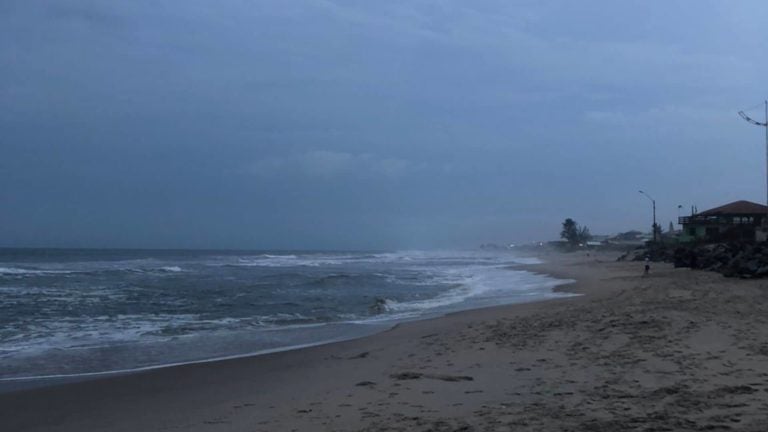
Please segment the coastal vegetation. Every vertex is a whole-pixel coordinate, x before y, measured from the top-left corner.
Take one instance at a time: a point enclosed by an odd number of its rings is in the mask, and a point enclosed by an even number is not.
[[[581,226],[574,220],[570,218],[566,218],[562,225],[562,230],[559,236],[563,239],[571,246],[577,246],[590,240],[592,236],[588,227],[586,226]]]

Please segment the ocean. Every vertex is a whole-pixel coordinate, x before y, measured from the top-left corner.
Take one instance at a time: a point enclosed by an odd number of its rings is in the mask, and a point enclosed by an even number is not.
[[[496,305],[534,301],[570,295],[552,291],[555,286],[568,282],[514,268],[518,264],[535,264],[538,260],[507,251],[293,252],[19,249],[0,249],[0,383],[49,377],[84,376],[263,353],[348,339],[376,333],[403,321],[432,317],[456,311]]]

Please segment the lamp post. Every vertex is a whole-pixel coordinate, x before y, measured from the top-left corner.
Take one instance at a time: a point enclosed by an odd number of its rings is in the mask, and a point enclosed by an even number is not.
[[[746,115],[744,111],[739,111],[738,113],[743,119],[752,124],[758,126],[765,128],[766,148],[766,180],[767,184],[766,189],[767,200],[766,204],[768,204],[768,99],[764,103],[764,108],[765,122],[760,122],[755,120]],[[768,224],[768,213],[763,220],[763,226],[765,229]]]
[[[645,192],[641,190],[639,190],[639,194],[640,193],[647,197],[652,202],[653,214],[653,223],[652,227],[653,233],[653,241],[656,242],[657,240],[657,236],[656,211],[656,207],[655,200],[649,195]]]

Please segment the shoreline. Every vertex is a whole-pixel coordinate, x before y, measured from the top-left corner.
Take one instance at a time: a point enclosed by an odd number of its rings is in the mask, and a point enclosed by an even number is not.
[[[357,324],[370,326],[371,330],[352,333],[328,339],[323,339],[317,341],[228,355],[206,358],[163,363],[120,369],[78,373],[41,375],[0,378],[0,394],[10,393],[23,390],[61,385],[146,372],[161,369],[247,358],[280,353],[372,337],[385,332],[391,331],[401,325],[419,321],[432,320],[454,315],[491,308],[504,307],[555,300],[556,298],[544,298],[490,306],[477,306],[453,311],[433,312],[409,318],[392,318],[369,322],[359,323],[335,322],[327,323],[323,325],[338,325]],[[529,264],[515,264],[505,267],[512,271],[525,271],[533,274],[550,278],[558,282],[550,289],[552,293],[570,293],[570,291],[561,287],[574,284],[575,280],[556,277],[540,270],[544,262]]]
[[[90,380],[122,376],[168,368],[199,364],[209,363],[253,357],[309,348],[372,336],[378,333],[346,339],[331,340],[272,349],[248,353],[205,359],[145,366],[128,369],[53,375],[21,377],[0,378],[0,394],[8,393],[35,388],[41,388]]]
[[[498,313],[509,308],[520,309],[544,303],[569,301],[577,297],[568,297],[544,299],[525,302],[483,307],[450,312],[420,319],[395,322],[389,327],[368,335],[333,341],[324,341],[304,346],[273,350],[261,353],[249,353],[225,357],[172,364],[151,366],[121,371],[111,371],[49,377],[28,377],[12,378],[0,383],[0,407],[4,398],[27,393],[53,393],[73,391],[81,391],[75,387],[86,385],[101,386],[110,386],[109,381],[130,380],[134,377],[141,377],[209,366],[214,368],[225,367],[229,362],[265,360],[287,355],[301,356],[305,353],[311,355],[316,354],[310,350],[337,350],[346,349],[345,344],[365,343],[369,341],[375,341],[383,335],[399,331],[410,326],[456,319],[460,320],[475,319],[477,314]],[[552,292],[565,292],[581,295],[576,288],[579,282],[558,271],[558,264],[548,268],[546,261],[532,264],[516,264],[509,267],[510,270],[522,270],[566,281],[552,288]]]
[[[148,431],[177,429],[195,431],[364,430],[368,431],[429,430],[626,430],[671,427],[676,430],[727,429],[762,431],[768,399],[768,313],[768,295],[759,281],[726,280],[719,275],[655,265],[649,277],[644,277],[637,263],[615,263],[613,254],[576,254],[542,257],[549,262],[526,269],[577,280],[559,288],[586,295],[465,311],[427,320],[408,322],[369,337],[272,354],[176,367],[43,388],[0,394],[0,429],[19,431]]]

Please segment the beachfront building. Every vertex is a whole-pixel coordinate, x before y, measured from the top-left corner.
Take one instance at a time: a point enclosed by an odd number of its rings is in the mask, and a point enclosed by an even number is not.
[[[680,241],[706,241],[710,242],[731,241],[766,241],[766,236],[763,226],[768,210],[767,206],[748,201],[741,200],[708,210],[679,218],[679,223],[683,226]]]

